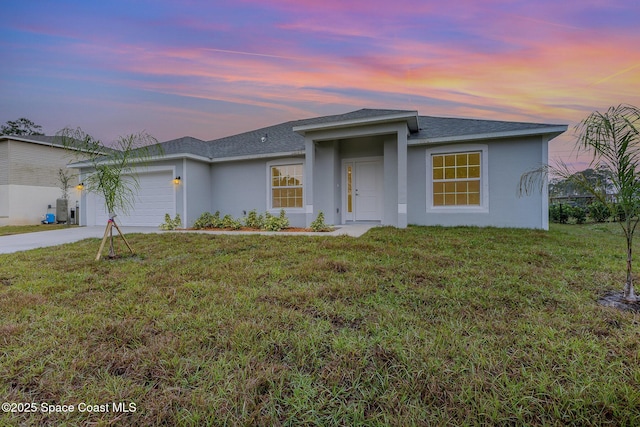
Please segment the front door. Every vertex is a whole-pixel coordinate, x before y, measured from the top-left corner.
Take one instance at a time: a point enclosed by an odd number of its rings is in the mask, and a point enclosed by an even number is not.
[[[382,221],[382,162],[379,158],[372,160],[354,160],[346,161],[343,169],[346,182],[344,186],[345,190],[345,220],[352,221]]]

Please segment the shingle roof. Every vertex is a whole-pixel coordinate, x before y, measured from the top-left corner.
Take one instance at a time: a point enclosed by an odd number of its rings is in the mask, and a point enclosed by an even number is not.
[[[275,155],[282,153],[303,152],[305,138],[292,129],[299,127],[363,120],[363,121],[391,116],[415,114],[419,129],[408,136],[409,143],[423,143],[432,140],[445,139],[453,141],[457,138],[464,140],[471,136],[492,135],[513,132],[538,134],[549,129],[560,129],[562,125],[454,118],[449,118],[426,116],[418,116],[417,112],[408,110],[362,109],[344,114],[317,117],[287,122],[209,141],[205,141],[188,136],[160,143],[162,154],[166,156],[194,155],[205,158],[218,160],[250,156]],[[54,137],[39,136],[42,141],[52,141]]]
[[[549,124],[518,122],[514,122],[487,120],[435,117],[427,116],[419,116],[419,132],[411,135],[410,139],[430,139],[452,137],[461,137],[471,135],[478,135],[531,130],[532,131],[559,126],[557,125]]]
[[[160,143],[164,155],[182,154],[187,153],[205,157],[209,157],[210,147],[208,143],[199,139],[187,136]]]
[[[324,116],[287,122],[207,142],[211,145],[210,158],[219,158],[258,155],[274,153],[284,153],[304,151],[304,137],[293,131],[293,127],[363,119],[410,112],[402,110],[385,110],[363,109],[339,115]],[[262,137],[266,138],[263,143]]]

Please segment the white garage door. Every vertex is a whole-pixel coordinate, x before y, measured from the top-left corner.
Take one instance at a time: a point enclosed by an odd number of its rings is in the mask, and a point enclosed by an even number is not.
[[[176,212],[175,201],[175,192],[171,172],[163,171],[161,172],[154,172],[140,173],[138,176],[139,187],[135,201],[133,206],[126,215],[120,212],[116,212],[117,215],[116,220],[117,224],[123,226],[149,226],[156,227],[163,223],[166,212],[173,218]],[[104,199],[100,197],[96,202],[96,225],[106,224],[108,220],[108,215],[104,206]]]

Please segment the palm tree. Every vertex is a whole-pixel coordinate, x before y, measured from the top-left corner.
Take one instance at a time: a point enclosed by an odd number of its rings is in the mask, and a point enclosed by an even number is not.
[[[107,147],[99,140],[89,135],[80,129],[64,128],[57,134],[66,148],[74,148],[73,153],[81,159],[85,166],[91,167],[94,171],[83,178],[83,184],[87,191],[96,193],[104,197],[105,205],[109,218],[103,241],[103,246],[108,234],[110,235],[110,246],[109,257],[115,257],[113,242],[112,225],[120,232],[115,220],[117,213],[127,213],[132,206],[139,187],[137,175],[134,166],[143,164],[152,156],[161,152],[156,139],[145,132],[119,137],[112,147]],[[131,251],[131,248],[121,232],[120,234]],[[100,258],[102,250],[101,246],[96,259]]]
[[[626,280],[623,292],[624,299],[631,302],[639,301],[634,290],[632,270],[632,246],[634,234],[640,218],[640,134],[640,109],[630,105],[622,104],[615,107],[611,107],[604,113],[598,111],[594,112],[576,126],[576,148],[578,153],[589,153],[592,157],[589,167],[602,172],[605,182],[595,183],[582,173],[572,173],[564,163],[560,163],[556,166],[545,165],[540,168],[526,173],[521,177],[520,192],[529,193],[536,184],[544,185],[549,174],[556,175],[571,182],[591,194],[599,201],[609,207],[611,212],[619,212],[621,219],[619,223],[625,236],[627,245],[626,270]],[[607,197],[606,190],[612,186],[617,196],[614,201]]]

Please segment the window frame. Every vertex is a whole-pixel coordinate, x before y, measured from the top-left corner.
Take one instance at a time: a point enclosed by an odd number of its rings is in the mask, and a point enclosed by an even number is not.
[[[278,214],[282,208],[287,212],[296,213],[305,212],[305,167],[305,163],[304,159],[295,159],[283,159],[267,162],[266,172],[267,178],[266,183],[267,191],[267,212],[274,214]],[[302,180],[300,187],[302,190],[302,207],[273,207],[273,196],[272,169],[273,167],[284,166],[292,166],[294,165],[300,165],[302,169]],[[298,188],[296,187],[283,187],[286,188]]]
[[[426,211],[430,213],[489,213],[489,192],[488,169],[488,146],[483,144],[465,144],[454,146],[443,146],[432,148],[426,150]],[[480,152],[480,205],[434,205],[433,183],[434,185],[432,160],[434,155],[441,155],[471,153],[474,152]]]

